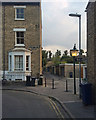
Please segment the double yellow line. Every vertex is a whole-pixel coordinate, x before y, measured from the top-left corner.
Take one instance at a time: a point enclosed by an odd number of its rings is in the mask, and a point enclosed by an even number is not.
[[[56,114],[59,119],[62,118],[60,119],[64,118],[64,117],[60,110],[54,101],[53,102],[50,98],[46,99],[49,101]]]

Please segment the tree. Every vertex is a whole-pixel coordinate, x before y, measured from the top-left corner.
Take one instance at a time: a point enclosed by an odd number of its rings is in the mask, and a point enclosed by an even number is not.
[[[59,56],[60,58],[61,54],[61,51],[57,49],[56,54],[55,52],[55,56]]]
[[[80,51],[81,55],[85,52],[84,51],[82,48]]]
[[[63,55],[67,56],[68,54],[68,50],[65,50]]]
[[[60,49],[59,51],[58,49],[55,54],[55,56],[54,54],[52,60],[55,66],[56,65],[57,65],[61,63],[61,57],[60,59],[61,53]]]
[[[61,63],[73,63],[73,58],[70,54],[70,57],[68,54],[68,50],[65,50],[64,53],[61,58]]]
[[[73,63],[73,57],[71,56],[67,56],[63,55],[61,58],[61,63]]]
[[[46,50],[42,50],[42,65],[43,67],[46,66],[48,57],[48,52]]]
[[[52,56],[52,52],[50,51],[49,51],[49,58],[50,60]]]
[[[52,60],[54,64],[55,65],[61,64],[60,63],[60,57],[58,56],[53,56]]]

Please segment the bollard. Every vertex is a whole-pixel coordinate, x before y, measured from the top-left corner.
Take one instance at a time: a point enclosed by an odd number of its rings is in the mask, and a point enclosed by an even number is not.
[[[45,79],[45,88],[46,86],[46,77]]]
[[[52,79],[52,89],[54,89],[54,79]]]
[[[68,92],[68,84],[66,79],[66,92]]]

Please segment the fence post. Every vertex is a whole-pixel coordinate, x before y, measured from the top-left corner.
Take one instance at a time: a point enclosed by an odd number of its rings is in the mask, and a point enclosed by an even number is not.
[[[52,79],[52,89],[54,89],[54,79]]]

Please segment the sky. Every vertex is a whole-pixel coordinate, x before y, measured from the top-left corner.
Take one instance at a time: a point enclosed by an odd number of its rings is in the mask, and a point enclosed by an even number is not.
[[[43,49],[50,50],[54,53],[58,50],[62,50],[61,51],[63,55],[64,50],[68,50],[72,49],[74,44],[76,44],[78,50],[79,46],[78,47],[79,39],[79,34],[78,36],[79,28],[79,19],[76,17],[71,17],[70,18],[69,13],[76,13],[81,14],[81,28],[82,32],[81,37],[81,48],[85,50],[86,50],[86,31],[87,24],[86,21],[86,14],[85,10],[89,0],[41,0],[42,16],[42,43]],[[28,2],[28,1],[32,2],[41,1],[39,0],[0,0],[1,1],[5,2],[7,1],[11,1],[11,2],[15,1],[24,2],[22,1]]]
[[[82,30],[81,39],[81,48],[85,50],[86,50],[86,29],[87,25],[86,21],[86,14],[85,10],[88,3],[88,0],[42,0],[42,5],[41,3],[42,9],[42,39],[43,49],[50,50],[54,53],[58,50],[62,50],[61,51],[63,55],[64,50],[68,50],[72,49],[74,44],[76,44],[78,50],[79,48],[78,44],[79,42],[79,18],[77,17],[71,17],[70,18],[69,13],[76,13],[81,14],[81,32]]]

